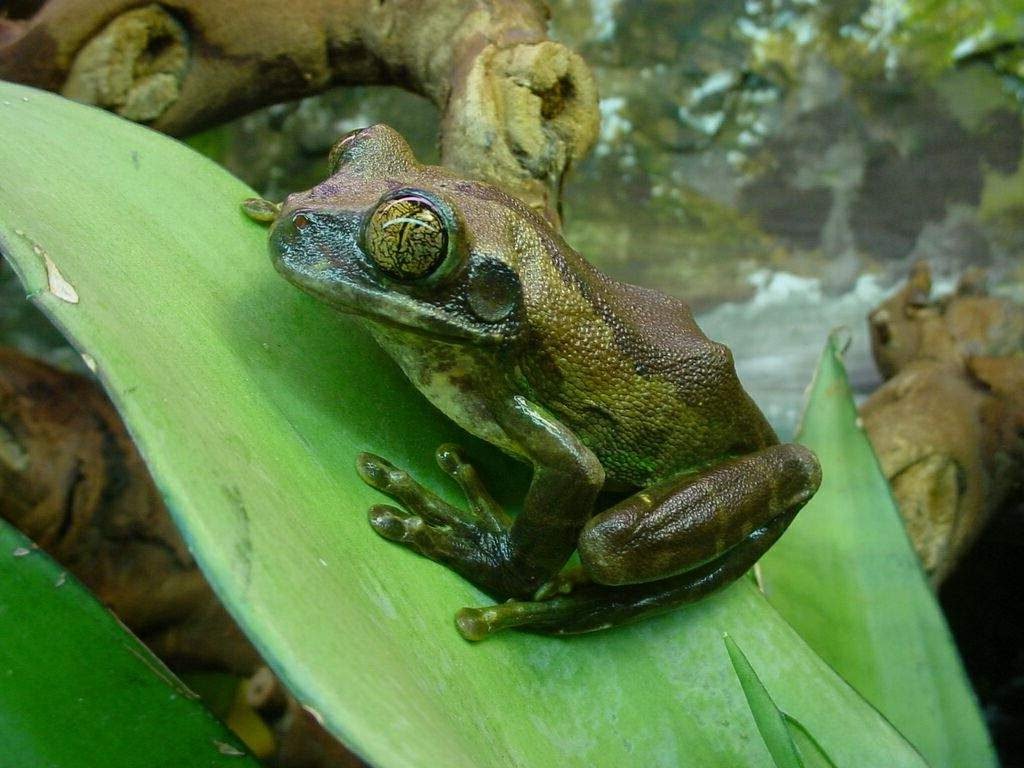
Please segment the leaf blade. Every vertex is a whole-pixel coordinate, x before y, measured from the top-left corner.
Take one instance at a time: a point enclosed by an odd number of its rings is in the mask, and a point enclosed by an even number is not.
[[[352,463],[362,449],[383,453],[455,502],[430,458],[437,443],[468,439],[428,405],[359,329],[283,282],[266,262],[264,230],[244,219],[237,206],[253,192],[221,170],[164,138],[101,113],[27,89],[0,85],[17,110],[0,111],[0,133],[17,138],[16,148],[0,146],[3,174],[21,187],[0,186],[0,249],[17,264],[41,307],[95,360],[100,377],[133,433],[183,534],[219,596],[282,679],[346,742],[376,765],[508,766],[649,764],[723,766],[771,764],[719,646],[722,631],[741,638],[781,704],[801,717],[844,764],[921,765],[893,731],[808,649],[747,580],[687,610],[628,628],[565,641],[511,633],[475,646],[463,643],[450,623],[456,608],[486,599],[446,570],[378,539],[365,522],[365,509],[381,499],[358,481]],[[521,493],[526,473],[478,441],[469,450],[506,499]],[[81,298],[70,305],[46,290],[46,275],[34,245],[46,251]],[[83,140],[69,153],[69,130]]]
[[[165,765],[199,765],[256,768],[257,762],[246,755],[240,742],[195,700],[194,695],[72,577],[6,522],[0,519],[0,671],[0,736],[5,766],[59,765],[65,768],[90,768],[99,754],[106,766],[143,766],[159,755]],[[238,752],[238,756],[225,753],[221,744]]]
[[[782,713],[777,707],[744,653],[727,633],[723,639],[729,657],[742,688],[760,733],[777,768],[804,768]]]
[[[835,768],[835,765],[831,759],[824,751],[814,738],[800,722],[788,715],[782,713],[794,743],[806,768]]]
[[[801,512],[782,539],[761,561],[763,588],[770,601],[819,654],[916,746],[931,766],[996,765],[994,751],[947,626],[910,543],[884,477],[859,420],[841,359],[840,343],[833,334],[823,353],[796,441],[815,451],[825,468],[821,489]]]

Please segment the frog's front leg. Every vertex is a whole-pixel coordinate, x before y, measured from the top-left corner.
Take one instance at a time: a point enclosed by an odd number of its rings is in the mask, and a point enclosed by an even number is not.
[[[477,640],[509,626],[556,634],[581,633],[626,623],[697,600],[740,577],[780,537],[799,510],[815,492],[821,480],[819,464],[811,452],[796,444],[774,445],[696,473],[670,479],[631,496],[590,520],[581,534],[579,548],[583,569],[592,581],[569,594],[541,602],[512,602],[480,609],[464,608],[457,617],[458,628],[467,639]]]
[[[442,446],[437,453],[440,466],[460,483],[471,505],[468,514],[451,506],[385,460],[371,454],[361,454],[356,466],[364,481],[398,501],[404,509],[379,504],[370,510],[370,523],[378,533],[451,568],[488,593],[498,598],[527,597],[556,575],[574,551],[581,531],[592,513],[594,502],[604,482],[604,471],[594,454],[579,441],[575,434],[525,398],[515,397],[500,407],[494,418],[508,436],[529,458],[535,470],[521,513],[512,522],[484,489],[474,471],[451,446]]]

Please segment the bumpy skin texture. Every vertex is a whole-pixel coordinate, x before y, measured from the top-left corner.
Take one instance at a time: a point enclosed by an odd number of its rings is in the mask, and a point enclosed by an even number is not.
[[[546,38],[547,8],[534,0],[304,0],[170,0],[144,5],[135,0],[47,0],[23,5],[32,13],[7,19],[0,3],[0,78],[62,92],[72,98],[102,106],[172,135],[184,135],[266,105],[313,94],[340,84],[396,84],[428,97],[442,110],[442,161],[466,174],[504,186],[555,220],[562,174],[585,154],[596,137],[598,118],[596,86],[586,65],[575,52]]]
[[[496,506],[455,448],[441,447],[439,463],[464,487],[472,514],[455,511],[383,459],[365,454],[358,463],[362,477],[406,508],[374,507],[369,517],[379,533],[446,564],[498,598],[544,598],[459,614],[459,629],[472,640],[514,624],[551,632],[582,632],[632,620],[696,598],[738,577],[771,545],[817,488],[821,474],[813,455],[796,445],[779,445],[769,425],[738,382],[729,350],[703,336],[684,303],[656,292],[618,283],[596,271],[529,207],[489,185],[462,179],[445,169],[418,165],[401,137],[384,125],[345,138],[333,156],[335,174],[321,185],[286,200],[271,232],[271,253],[278,270],[293,283],[346,312],[357,314],[420,390],[459,425],[533,465],[534,475],[522,512],[513,522]],[[381,266],[393,263],[393,253],[380,253],[367,233],[398,198],[412,194],[433,208],[449,249],[435,273],[409,280],[392,279]],[[605,486],[639,491],[595,516],[596,495]],[[578,547],[584,573],[558,574]]]

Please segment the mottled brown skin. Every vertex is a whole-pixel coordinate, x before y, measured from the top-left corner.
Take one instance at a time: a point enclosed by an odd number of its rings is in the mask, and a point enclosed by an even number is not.
[[[472,511],[455,510],[383,459],[364,453],[357,464],[364,481],[393,497],[403,508],[381,505],[370,510],[370,522],[380,534],[450,567],[496,598],[515,600],[491,608],[461,610],[456,623],[465,637],[476,640],[509,625],[558,634],[589,631],[619,624],[690,602],[741,576],[776,539],[818,487],[821,472],[813,455],[798,445],[780,445],[769,425],[739,384],[729,350],[703,336],[684,303],[656,292],[616,282],[595,270],[529,207],[488,185],[463,180],[443,169],[418,165],[402,138],[384,125],[347,136],[333,155],[332,176],[313,190],[288,197],[271,232],[271,251],[277,270],[298,286],[343,311],[357,314],[425,396],[464,428],[532,465],[535,473],[521,512],[513,521],[490,498],[471,466],[450,445],[439,448],[438,461],[464,488]],[[380,255],[364,227],[394,197],[414,195],[435,211],[449,248],[433,273],[404,280],[385,274],[376,260],[394,263],[393,254]],[[609,509],[595,510],[596,496],[604,487],[636,491]],[[574,550],[580,551],[581,569],[561,572]],[[414,242],[434,242],[436,233],[429,232]]]

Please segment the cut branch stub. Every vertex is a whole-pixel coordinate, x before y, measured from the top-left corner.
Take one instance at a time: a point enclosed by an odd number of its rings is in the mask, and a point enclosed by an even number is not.
[[[186,31],[180,22],[159,6],[149,6],[129,11],[117,17],[86,43],[75,58],[61,92],[69,98],[111,109],[132,121],[155,121],[178,99],[188,63],[189,56]]]
[[[991,516],[1020,494],[1024,452],[1024,306],[1004,297],[987,295],[984,274],[966,273],[954,293],[933,298],[931,272],[925,261],[914,265],[905,286],[869,314],[873,355],[886,381],[860,408],[863,421],[921,560],[935,585],[940,584],[979,535]]]
[[[443,162],[475,177],[501,180],[514,194],[557,221],[557,196],[549,193],[558,189],[565,171],[584,156],[595,140],[599,124],[596,88],[590,72],[582,58],[558,43],[546,41],[503,48],[489,44],[474,60],[462,80],[456,80],[443,125],[441,146]]]

